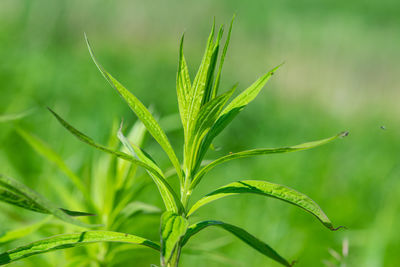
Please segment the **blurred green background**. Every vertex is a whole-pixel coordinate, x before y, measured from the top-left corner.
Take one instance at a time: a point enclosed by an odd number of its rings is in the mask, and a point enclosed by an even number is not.
[[[327,137],[344,130],[351,132],[347,138],[310,151],[239,160],[216,168],[199,187],[193,201],[217,186],[239,179],[264,179],[289,186],[312,197],[324,210],[336,225],[345,225],[349,230],[332,232],[326,229],[313,217],[297,208],[276,200],[253,196],[224,199],[201,209],[195,219],[219,219],[242,227],[269,244],[287,258],[298,260],[298,266],[323,266],[323,260],[333,260],[327,249],[340,251],[344,240],[349,242],[348,266],[378,267],[399,265],[400,235],[396,226],[400,220],[400,74],[400,2],[395,0],[319,1],[315,0],[245,1],[230,0],[216,1],[160,1],[104,1],[1,0],[0,5],[0,114],[16,113],[34,108],[32,114],[16,122],[0,124],[0,172],[22,181],[50,199],[58,201],[57,191],[52,188],[53,183],[66,180],[63,174],[33,151],[14,131],[18,126],[42,138],[63,157],[72,169],[78,171],[88,158],[96,158],[100,153],[80,143],[60,126],[47,110],[46,106],[53,108],[71,123],[101,143],[106,143],[114,120],[124,118],[126,124],[131,125],[136,119],[125,103],[100,75],[87,52],[83,36],[86,32],[99,59],[108,70],[147,105],[152,105],[158,114],[167,115],[178,113],[175,83],[179,39],[182,33],[186,33],[185,54],[193,78],[201,57],[214,16],[218,24],[228,24],[233,14],[237,14],[222,79],[222,88],[227,89],[238,81],[240,92],[273,66],[285,62],[260,95],[215,142],[222,150],[207,154],[209,159],[235,151],[252,148],[286,146]],[[223,238],[227,233],[217,229],[208,229],[189,242],[195,246],[211,246],[220,242],[215,251],[231,259],[234,263],[215,255],[184,255],[181,266],[279,266],[233,237]],[[21,218],[10,217],[11,208],[2,204],[0,208],[8,212],[0,214],[0,232],[42,217],[27,212],[19,214]],[[56,252],[49,256],[38,256],[26,259],[14,266],[38,266],[61,256],[65,252]],[[165,167],[169,161],[150,137],[145,147]],[[142,197],[143,201],[153,200],[162,207],[156,188],[150,187]],[[173,131],[168,135],[176,149],[181,152],[182,131]],[[157,255],[148,252],[143,262],[137,261],[135,266],[147,266],[158,261]],[[0,246],[0,251],[22,243],[15,242]],[[148,230],[157,239],[158,225]],[[46,233],[36,233],[43,238]]]

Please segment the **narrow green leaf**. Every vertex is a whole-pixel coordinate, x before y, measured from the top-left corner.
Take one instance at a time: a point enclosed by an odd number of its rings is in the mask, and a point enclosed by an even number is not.
[[[256,194],[276,198],[297,206],[305,210],[315,216],[319,220],[328,228],[331,230],[336,230],[329,219],[322,210],[312,199],[305,195],[290,188],[285,186],[264,181],[252,180],[246,180],[242,181],[234,182],[222,187],[221,187],[202,198],[193,205],[188,213],[188,217],[199,208],[215,200],[228,196],[247,193]]]
[[[242,109],[255,98],[270,78],[275,72],[282,64],[274,68],[270,71],[261,77],[249,87],[229,103],[222,113],[223,114],[225,114],[232,110],[237,108]]]
[[[83,184],[80,178],[67,166],[63,160],[46,142],[39,138],[19,128],[18,127],[17,132],[35,151],[49,161],[55,163],[57,166],[72,182],[82,193],[87,201],[91,204],[91,201],[87,187]]]
[[[194,235],[203,229],[210,226],[216,226],[221,228],[231,233],[250,246],[264,255],[280,263],[285,266],[293,266],[286,259],[281,256],[273,249],[268,245],[243,229],[239,227],[219,221],[207,220],[208,221],[203,221],[190,226],[188,228],[186,233],[182,239],[182,246],[185,245],[188,240]]]
[[[92,243],[105,242],[110,242],[129,243],[137,245],[142,245],[159,251],[159,245],[151,241],[144,238],[124,233],[105,231],[87,231],[74,234],[66,234],[58,235],[34,242],[27,245],[16,248],[0,254],[0,265],[7,264],[33,255],[45,253],[61,249],[76,247]]]
[[[212,99],[216,97],[217,96],[219,87],[222,70],[223,65],[227,51],[229,44],[230,39],[232,30],[233,22],[235,18],[235,14],[232,18],[229,29],[226,41],[224,47],[221,57],[218,71],[215,82],[212,94]]]
[[[151,158],[138,147],[132,143],[131,144],[123,134],[120,127],[118,133],[118,137],[131,154],[136,157],[141,161],[146,163],[148,165],[153,169],[157,171],[157,174],[154,174],[149,171],[148,172],[151,177],[156,184],[159,190],[167,210],[176,212],[180,212],[182,209],[181,203],[178,197],[172,188],[165,179],[164,175],[161,170]]]
[[[146,163],[142,161],[138,160],[131,156],[125,153],[113,150],[102,145],[98,144],[92,139],[75,128],[64,120],[59,115],[49,108],[50,111],[56,118],[61,124],[63,126],[76,137],[81,141],[101,151],[108,153],[117,157],[131,162],[132,163],[142,167],[154,174],[159,175],[157,171]]]
[[[182,237],[186,232],[188,225],[188,221],[183,217],[171,211],[167,211],[162,214],[161,220],[161,258],[162,266],[168,264],[175,249],[180,241]]]
[[[1,200],[24,208],[42,213],[48,213],[52,214],[56,217],[66,222],[82,227],[98,227],[101,225],[92,225],[81,222],[68,215],[65,211],[60,209],[31,189],[27,187],[23,184],[15,180],[0,174],[0,186],[6,189],[1,191],[0,192]],[[76,212],[68,211],[68,212],[77,214]]]
[[[96,214],[84,212],[68,210],[63,208],[60,208],[60,210],[61,210],[68,215],[74,217],[91,216],[96,216]]]
[[[214,74],[217,62],[219,50],[219,43],[222,37],[223,33],[223,27],[221,26],[212,54],[210,60],[207,72],[207,77],[206,75],[204,94],[202,101],[202,105],[206,104],[210,99],[212,95],[213,88]]]
[[[183,53],[183,49],[184,35],[182,35],[181,42],[180,41],[179,59],[177,75],[177,92],[179,108],[182,124],[183,126],[187,125],[188,113],[188,99],[191,88],[190,78],[186,61]]]
[[[3,188],[0,188],[0,201],[30,210],[35,212],[47,214],[50,212],[44,208],[34,201],[24,196],[13,192]]]
[[[180,164],[172,147],[164,131],[159,125],[155,119],[145,106],[130,92],[119,82],[107,72],[97,60],[91,47],[86,35],[85,36],[86,42],[91,56],[94,62],[102,74],[105,78],[110,84],[121,96],[126,102],[132,110],[142,122],[146,127],[149,132],[160,145],[166,153],[174,167],[176,168],[178,176],[180,179],[181,183],[183,183],[183,178],[181,169]]]
[[[38,222],[33,224],[8,231],[1,235],[0,236],[0,244],[8,242],[22,238],[31,234],[32,233],[37,231],[44,225],[53,217],[49,216],[44,219]]]
[[[33,200],[25,196],[18,193],[13,192],[3,188],[0,188],[0,201],[1,201],[30,210],[36,212],[47,214],[52,213],[43,207]],[[62,208],[58,208],[65,213],[70,216],[76,217],[83,216],[96,216],[96,214],[77,211],[73,211]]]
[[[201,106],[203,100],[210,64],[214,48],[213,41],[214,37],[215,25],[215,21],[212,28],[212,29],[207,42],[207,46],[201,63],[195,78],[189,95],[188,102],[188,117],[186,127],[188,133],[190,129],[194,123]]]
[[[232,153],[217,159],[212,162],[208,164],[199,171],[193,180],[191,187],[193,189],[201,180],[203,176],[213,168],[218,165],[231,160],[235,159],[248,157],[253,156],[270,154],[285,153],[298,151],[305,150],[317,147],[328,143],[340,137],[344,137],[348,135],[348,132],[342,132],[334,136],[328,138],[310,142],[288,147],[276,148],[255,149],[234,153]]]

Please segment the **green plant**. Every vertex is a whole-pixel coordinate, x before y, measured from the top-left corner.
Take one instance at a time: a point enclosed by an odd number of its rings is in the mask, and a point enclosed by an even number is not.
[[[232,27],[231,23],[219,63],[217,64],[223,30],[222,26],[215,39],[215,24],[213,25],[202,61],[193,82],[190,79],[187,65],[183,53],[183,35],[180,44],[177,77],[177,91],[179,110],[184,132],[183,163],[181,164],[164,131],[148,109],[129,91],[103,68],[97,60],[86,37],[86,40],[92,59],[104,77],[126,102],[153,137],[160,145],[168,156],[174,168],[179,181],[179,194],[167,180],[165,173],[141,146],[125,137],[121,128],[118,132],[118,137],[130,154],[125,153],[99,144],[69,124],[54,111],[50,110],[56,118],[65,128],[82,141],[102,151],[144,168],[157,186],[165,206],[165,212],[161,215],[160,243],[126,233],[110,231],[85,231],[80,233],[59,235],[8,251],[0,255],[0,264],[8,263],[29,256],[54,250],[96,242],[115,242],[130,243],[149,247],[160,252],[161,266],[178,266],[182,250],[193,235],[210,226],[220,227],[234,235],[264,255],[285,266],[292,266],[290,262],[265,243],[241,228],[221,221],[207,220],[195,223],[189,223],[191,216],[201,207],[211,202],[231,195],[254,194],[276,198],[297,206],[312,214],[330,230],[336,230],[329,219],[317,204],[305,195],[285,186],[259,180],[242,180],[223,186],[208,194],[190,206],[189,201],[192,193],[210,170],[220,164],[235,159],[259,155],[293,152],[313,148],[347,135],[347,132],[340,133],[332,137],[289,147],[257,149],[231,153],[203,166],[203,160],[215,137],[256,97],[267,82],[280,66],[276,67],[261,77],[227,104],[235,91],[236,86],[224,93],[218,95],[223,64],[229,43]],[[94,225],[83,225],[78,221],[69,219],[69,222],[86,227]],[[8,185],[8,189],[18,191],[18,186]]]

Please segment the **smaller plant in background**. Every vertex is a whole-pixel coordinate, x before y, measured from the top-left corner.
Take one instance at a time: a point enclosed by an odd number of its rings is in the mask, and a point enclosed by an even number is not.
[[[104,153],[97,161],[87,161],[81,173],[77,174],[69,168],[63,159],[43,140],[24,130],[17,128],[17,133],[39,154],[49,162],[55,164],[58,168],[70,181],[74,186],[76,190],[71,191],[65,188],[65,184],[55,179],[50,182],[52,189],[56,191],[58,196],[67,206],[82,210],[89,209],[94,213],[77,212],[58,208],[52,203],[17,181],[7,177],[0,177],[0,194],[1,200],[29,210],[53,215],[65,222],[74,223],[72,224],[58,223],[49,216],[38,222],[28,226],[24,226],[7,232],[0,236],[0,244],[23,238],[35,231],[48,228],[55,224],[65,232],[76,230],[76,225],[92,227],[96,225],[83,224],[78,220],[71,221],[71,216],[90,216],[90,221],[95,223],[104,230],[113,231],[120,231],[129,230],[128,221],[133,220],[139,215],[152,215],[162,213],[158,207],[136,200],[137,196],[150,182],[142,175],[138,174],[138,166],[129,162]],[[105,243],[94,246],[85,246],[85,250],[76,250],[66,256],[66,260],[71,264],[79,261],[80,264],[96,264],[105,265],[111,262],[119,253],[136,248],[131,246],[119,247],[109,245]],[[138,144],[143,145],[145,137],[146,130],[142,123],[138,120],[130,130],[129,138]],[[108,142],[109,146],[118,148],[116,137],[112,137]],[[166,118],[170,129],[175,130],[175,126],[171,124],[171,118]],[[50,267],[58,263],[53,259],[49,259],[53,265],[49,262]],[[19,191],[12,191],[16,188],[20,188]],[[113,133],[119,128],[114,127]]]
[[[193,223],[190,218],[199,208],[216,200],[230,196],[245,194],[255,194],[275,198],[299,207],[313,215],[326,227],[331,230],[337,230],[319,206],[309,197],[288,187],[261,180],[240,180],[218,188],[190,205],[192,193],[210,170],[226,161],[253,156],[293,152],[313,148],[330,142],[340,137],[347,136],[347,131],[328,138],[289,147],[255,149],[232,153],[205,164],[204,159],[214,140],[241,111],[256,97],[267,82],[280,66],[273,68],[228,103],[236,89],[236,85],[219,95],[219,89],[222,69],[230,38],[232,27],[231,23],[218,65],[218,59],[224,27],[221,27],[215,39],[215,26],[212,27],[203,58],[195,78],[191,81],[183,50],[183,36],[180,43],[177,79],[177,92],[180,115],[184,133],[183,162],[179,161],[163,129],[148,109],[129,91],[103,68],[96,58],[86,37],[87,43],[92,59],[104,77],[121,96],[169,157],[179,182],[179,189],[174,188],[167,180],[165,173],[147,152],[130,138],[125,137],[121,128],[118,132],[118,137],[130,154],[125,153],[99,144],[69,124],[54,111],[50,110],[56,118],[65,128],[82,141],[102,151],[144,168],[157,186],[165,206],[165,211],[161,214],[160,243],[126,233],[111,231],[86,231],[78,233],[59,235],[8,251],[0,255],[0,264],[11,262],[29,256],[54,250],[96,242],[117,242],[137,244],[151,248],[160,253],[160,264],[164,267],[174,267],[178,266],[182,251],[192,236],[211,226],[218,227],[232,234],[262,254],[285,266],[289,266],[293,264],[268,245],[242,228],[225,222],[214,220],[206,220]],[[71,223],[86,227],[99,227],[95,225],[83,225],[69,218]],[[19,190],[12,185],[7,188]],[[53,215],[59,216],[61,210]]]
[[[329,254],[331,255],[331,259],[326,259],[322,261],[325,266],[328,267],[344,267],[348,266],[347,261],[349,253],[349,242],[347,238],[343,240],[342,245],[341,252],[337,252],[337,251],[331,248],[328,249]]]

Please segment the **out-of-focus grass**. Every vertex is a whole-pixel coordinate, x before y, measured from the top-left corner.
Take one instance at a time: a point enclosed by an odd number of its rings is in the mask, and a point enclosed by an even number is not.
[[[395,266],[400,245],[400,235],[394,225],[399,220],[400,134],[399,78],[400,4],[392,0],[356,1],[231,1],[86,1],[2,0],[0,6],[0,113],[12,113],[38,107],[33,114],[16,123],[47,141],[62,154],[71,168],[79,169],[88,157],[96,158],[97,153],[77,142],[57,124],[44,107],[49,106],[56,109],[77,126],[98,140],[105,142],[114,118],[123,116],[129,124],[135,120],[133,114],[100,76],[91,61],[83,40],[83,32],[87,33],[104,65],[146,104],[153,104],[162,115],[176,113],[175,76],[179,36],[186,31],[185,51],[191,71],[198,64],[213,15],[220,22],[228,22],[233,13],[237,14],[222,84],[226,88],[238,80],[241,90],[271,67],[285,61],[285,65],[273,78],[263,93],[216,142],[222,149],[218,155],[250,147],[268,147],[288,145],[329,136],[343,130],[351,131],[348,138],[315,150],[228,163],[232,171],[221,165],[200,186],[202,192],[237,179],[265,179],[288,185],[306,193],[318,202],[336,224],[348,226],[348,231],[329,232],[310,216],[276,201],[252,196],[223,200],[206,207],[199,213],[242,226],[269,243],[284,255],[299,260],[298,266],[322,266],[321,260],[329,258],[327,248],[339,249],[344,238],[348,238],[350,243],[349,266]],[[52,166],[47,164],[16,136],[12,123],[1,123],[0,128],[0,171],[21,179],[50,198],[57,199],[57,192],[51,189],[52,182],[67,180]],[[229,244],[218,250],[245,266],[274,266],[271,262],[232,238]],[[185,256],[182,266],[223,266],[207,256]],[[16,220],[23,224],[35,217],[31,214],[20,213],[11,224],[8,216],[0,213],[1,226],[10,229]],[[209,230],[190,242],[194,245],[223,235],[219,230]],[[181,132],[169,135],[175,145],[180,145]],[[254,112],[265,119],[261,124],[252,120]],[[168,164],[162,153],[158,153],[157,160]],[[149,142],[149,150],[160,151],[156,145]],[[24,262],[40,262],[44,258],[36,257]],[[264,213],[250,207],[255,205],[264,207]],[[232,205],[232,210],[223,209]]]

